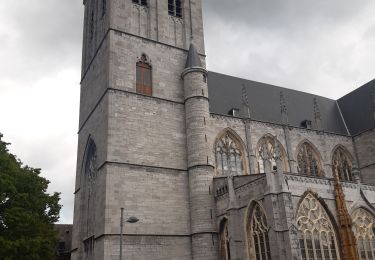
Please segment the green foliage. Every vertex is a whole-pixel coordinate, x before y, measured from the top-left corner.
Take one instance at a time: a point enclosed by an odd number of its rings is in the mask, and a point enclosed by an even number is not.
[[[2,141],[2,135],[0,132],[0,259],[8,260],[12,259],[54,259],[55,248],[57,241],[57,235],[52,225],[58,220],[61,206],[59,204],[59,193],[55,193],[51,196],[47,192],[49,181],[40,176],[40,169],[34,169],[23,165],[21,161],[17,159],[15,155],[11,154],[7,148],[9,144]]]

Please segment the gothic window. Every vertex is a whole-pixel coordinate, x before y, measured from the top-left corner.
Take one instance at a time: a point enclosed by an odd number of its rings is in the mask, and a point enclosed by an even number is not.
[[[169,15],[170,15],[182,18],[182,5],[181,0],[168,0],[168,11]]]
[[[353,181],[352,168],[352,161],[348,152],[341,147],[340,147],[336,149],[334,153],[332,162],[333,172],[337,174],[340,180],[345,181]]]
[[[148,60],[147,56],[144,53],[141,57],[141,59],[137,62],[136,67],[136,89],[137,93],[138,93],[151,96],[152,94],[152,68]]]
[[[231,137],[230,133],[227,133],[221,137],[217,142],[216,147],[216,165],[217,173],[220,175],[230,176],[231,175],[242,175],[244,170],[243,159],[243,154],[237,142]]]
[[[85,175],[86,179],[90,182],[94,181],[95,177],[96,179],[97,169],[97,165],[96,161],[97,157],[96,150],[96,146],[94,142],[90,139],[87,149],[87,152],[85,166]]]
[[[302,256],[302,260],[317,260],[326,259],[333,260],[340,259],[338,248],[338,244],[335,232],[327,213],[319,201],[313,195],[309,193],[300,204],[297,215],[297,222],[299,241]]]
[[[228,221],[226,220],[224,220],[221,225],[220,234],[220,260],[229,260],[231,259],[230,254],[230,244],[229,240]]]
[[[301,145],[297,155],[298,168],[298,172],[302,174],[313,176],[321,176],[322,174],[321,166],[319,156],[312,146],[309,143],[305,142]]]
[[[354,212],[352,217],[353,221],[353,227],[355,236],[357,240],[357,246],[359,255],[361,260],[371,260],[375,259],[375,217],[366,210],[359,208]]]
[[[147,6],[147,0],[132,0],[133,3],[138,4],[143,6]]]
[[[247,227],[247,235],[248,247],[250,259],[255,260],[271,260],[270,248],[268,234],[268,227],[265,213],[261,207],[257,202],[253,209],[252,213],[249,217]]]
[[[267,151],[268,159],[269,157],[272,166],[272,170],[276,170],[277,168],[276,162],[275,158],[276,158],[274,149],[275,143],[275,139],[271,136],[266,135],[268,136],[263,137],[258,143],[257,150],[257,154],[258,172],[260,173],[264,173],[265,171],[264,166],[264,162],[262,154],[262,150],[264,146],[265,147]],[[283,171],[286,172],[288,171],[288,164],[286,155],[285,151],[283,147],[279,141],[277,141],[279,146],[281,155],[281,159],[283,163]]]

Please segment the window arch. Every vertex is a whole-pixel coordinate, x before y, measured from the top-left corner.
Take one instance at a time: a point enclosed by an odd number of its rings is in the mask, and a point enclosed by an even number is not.
[[[142,94],[151,96],[152,94],[152,68],[148,58],[145,54],[142,54],[142,55],[139,61],[137,62],[136,67],[136,92]]]
[[[249,255],[251,260],[271,260],[270,248],[269,241],[268,232],[269,228],[268,227],[265,213],[259,203],[255,203],[252,211],[249,215],[247,221],[247,240],[248,246],[247,244]]]
[[[216,166],[217,174],[226,176],[235,175],[240,175],[244,174],[244,155],[243,150],[241,146],[234,136],[228,130],[222,137],[218,139],[215,146],[216,162]]]
[[[357,242],[358,253],[361,260],[371,260],[375,259],[375,217],[369,212],[362,208],[358,208],[360,209],[355,210],[352,216],[353,222],[353,229]]]
[[[275,148],[275,141],[277,141],[279,146],[281,155],[281,159],[283,163],[283,171],[286,172],[288,171],[288,163],[286,153],[282,145],[276,138],[271,135],[266,135],[259,140],[257,147],[257,152],[256,156],[257,156],[258,171],[259,173],[263,173],[265,172],[264,165],[264,161],[262,157],[262,151],[263,147],[266,147],[267,149],[268,156],[272,165],[272,170],[276,170],[277,165],[276,164],[274,146]]]
[[[300,146],[298,150],[297,157],[298,169],[298,173],[299,173],[312,176],[322,176],[323,174],[322,170],[320,157],[318,153],[314,148],[309,142],[305,141]]]
[[[345,181],[354,181],[353,175],[352,172],[352,160],[350,155],[348,151],[342,147],[340,145],[335,151],[332,158],[332,164],[333,172],[336,173],[340,180]]]
[[[326,211],[316,197],[309,192],[302,201],[298,209],[297,216],[297,224],[300,248],[301,248],[302,259],[311,260],[327,259],[332,260],[340,259],[340,255],[339,255],[337,238],[332,224]]]
[[[230,250],[230,242],[229,237],[228,222],[226,218],[222,221],[222,222],[220,226],[220,260],[229,260],[231,259]]]

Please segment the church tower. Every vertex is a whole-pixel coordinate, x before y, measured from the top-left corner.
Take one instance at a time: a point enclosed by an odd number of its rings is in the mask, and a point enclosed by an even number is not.
[[[121,208],[124,209],[124,229],[122,243],[122,259],[217,259],[217,238],[213,198],[212,193],[213,159],[207,143],[206,122],[209,118],[207,80],[205,64],[201,0],[84,0],[85,11],[83,43],[80,109],[72,255],[72,259],[120,259],[120,224]],[[133,224],[125,222],[132,215],[140,220]]]

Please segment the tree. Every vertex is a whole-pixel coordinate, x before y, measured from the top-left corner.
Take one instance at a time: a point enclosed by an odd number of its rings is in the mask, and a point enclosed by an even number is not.
[[[47,193],[49,181],[40,176],[40,169],[35,169],[27,166],[23,166],[22,162],[14,155],[10,153],[7,147],[9,144],[2,141],[2,135],[0,132],[0,259],[8,260],[12,259],[53,259],[54,257],[57,240],[57,234],[53,227],[54,223],[59,219],[59,214],[61,206],[59,203],[60,195],[58,192],[51,195]]]

